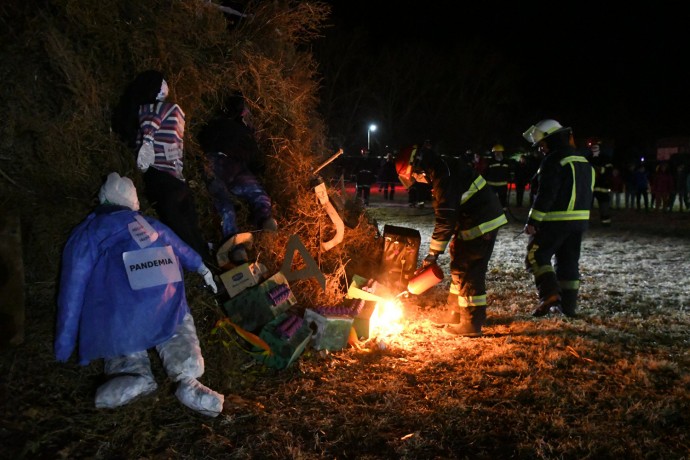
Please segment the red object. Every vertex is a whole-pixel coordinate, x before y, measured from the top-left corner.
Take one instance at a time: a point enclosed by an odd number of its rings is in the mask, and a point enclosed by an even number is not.
[[[415,276],[408,281],[407,291],[412,294],[417,295],[421,294],[429,289],[443,280],[444,274],[441,268],[437,264],[432,264],[415,273]]]

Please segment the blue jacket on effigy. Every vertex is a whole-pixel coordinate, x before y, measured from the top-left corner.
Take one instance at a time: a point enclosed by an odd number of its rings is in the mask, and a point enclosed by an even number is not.
[[[201,256],[185,243],[168,227],[153,218],[146,217],[126,207],[107,204],[98,207],[73,230],[64,248],[59,290],[56,335],[54,347],[57,361],[67,361],[78,344],[79,364],[84,365],[98,358],[111,358],[149,349],[169,339],[189,310],[185,292],[183,270],[197,271],[202,264]]]

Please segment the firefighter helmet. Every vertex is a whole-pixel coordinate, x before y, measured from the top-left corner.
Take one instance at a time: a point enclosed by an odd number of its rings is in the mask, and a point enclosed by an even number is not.
[[[492,148],[492,153],[501,152],[502,154],[505,150],[502,144],[495,144]]]
[[[563,127],[558,121],[551,119],[545,119],[532,126],[523,133],[523,137],[534,146],[535,146],[542,140],[556,133],[566,131],[571,131],[571,127]]]

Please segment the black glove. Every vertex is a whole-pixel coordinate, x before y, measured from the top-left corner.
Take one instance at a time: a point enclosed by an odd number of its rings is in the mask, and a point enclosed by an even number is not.
[[[428,266],[437,264],[438,253],[431,251],[424,259],[422,265],[423,268],[428,267]]]

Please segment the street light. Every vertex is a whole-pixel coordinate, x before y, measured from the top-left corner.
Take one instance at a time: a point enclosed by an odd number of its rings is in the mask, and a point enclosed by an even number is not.
[[[367,151],[370,152],[370,138],[371,132],[376,131],[377,127],[375,124],[371,124],[368,128],[367,137]]]

